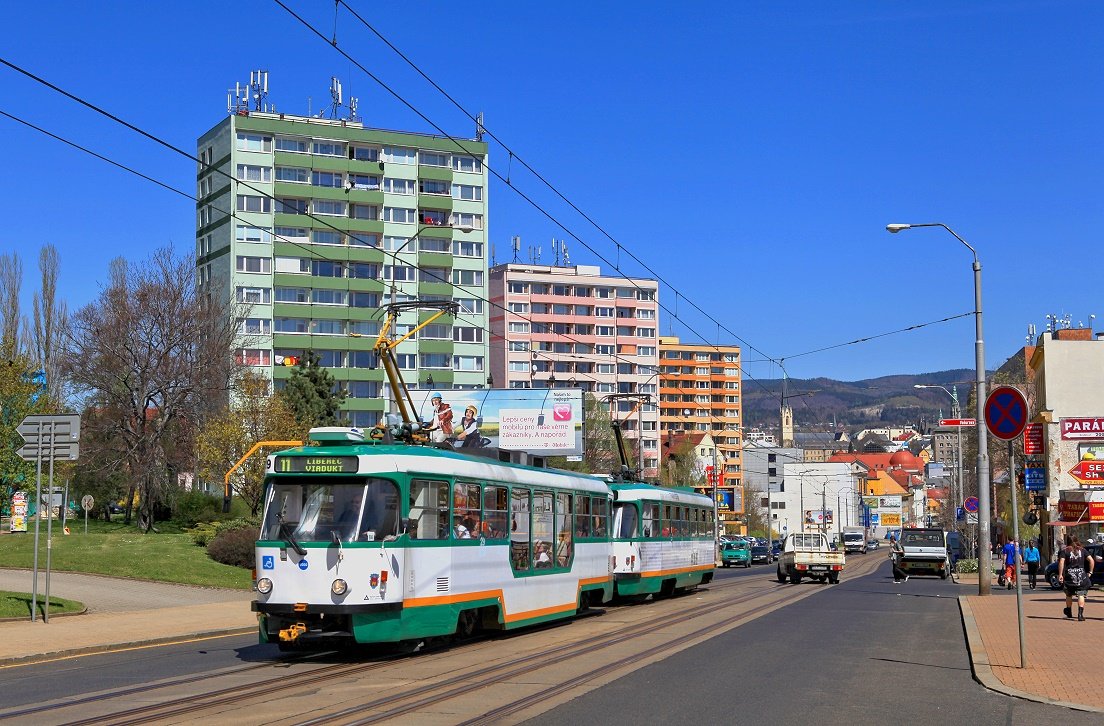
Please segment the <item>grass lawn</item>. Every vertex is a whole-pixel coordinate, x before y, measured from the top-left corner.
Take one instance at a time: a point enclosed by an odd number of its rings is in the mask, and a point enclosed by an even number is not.
[[[205,548],[194,545],[190,537],[170,523],[157,523],[161,533],[142,534],[134,525],[126,526],[121,521],[109,522],[89,520],[89,533],[84,535],[84,521],[80,518],[69,522],[71,535],[63,536],[59,522],[54,522],[51,567],[54,571],[81,572],[195,585],[247,589],[252,586],[250,570],[220,564],[209,558]],[[0,534],[0,561],[5,567],[28,568],[33,567],[34,525],[31,521],[27,533]],[[46,523],[40,527],[39,568],[45,568],[46,544]]]
[[[4,591],[0,591],[0,619],[30,617],[31,611],[32,597],[30,593],[19,593]],[[79,612],[84,609],[83,603],[51,596],[50,601],[50,615],[72,612]],[[45,612],[45,603],[41,595],[37,602],[39,617],[43,617]]]

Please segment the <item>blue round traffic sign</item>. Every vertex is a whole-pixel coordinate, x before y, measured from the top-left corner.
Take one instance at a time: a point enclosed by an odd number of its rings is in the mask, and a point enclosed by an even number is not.
[[[965,499],[963,503],[963,507],[967,512],[974,513],[978,512],[979,506],[979,502],[978,497],[972,496]]]
[[[1003,440],[1011,440],[1020,436],[1026,426],[1028,417],[1028,407],[1025,397],[1019,389],[1011,386],[999,386],[990,393],[986,400],[984,410],[986,426],[993,435]]]

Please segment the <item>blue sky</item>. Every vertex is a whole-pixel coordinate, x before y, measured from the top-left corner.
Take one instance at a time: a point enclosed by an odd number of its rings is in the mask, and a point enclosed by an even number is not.
[[[469,110],[485,112],[487,127],[619,241],[623,251],[513,162],[510,180],[564,225],[562,229],[497,180],[490,189],[489,237],[499,262],[508,261],[512,235],[550,260],[550,239],[567,239],[572,263],[619,265],[623,274],[662,277],[661,300],[679,319],[665,313],[660,332],[712,343],[746,343],[785,363],[790,376],[848,379],[974,366],[972,317],[819,354],[797,357],[802,352],[967,312],[973,308],[971,256],[954,238],[938,228],[886,234],[887,222],[946,222],[978,250],[983,266],[987,364],[994,368],[1023,344],[1029,322],[1043,329],[1045,314],[1071,315],[1074,325],[1104,311],[1094,276],[1101,253],[1102,59],[1099,46],[1104,8],[1092,2],[606,3],[378,3],[350,0],[354,8]],[[369,126],[419,131],[433,129],[272,2],[83,3],[43,1],[8,7],[0,55],[186,149],[225,114],[226,90],[260,67],[270,71],[270,101],[289,114],[317,111],[328,101],[329,76],[339,76]],[[8,172],[1,184],[10,214],[0,231],[0,251],[18,250],[23,257],[28,310],[38,247],[50,241],[62,252],[62,296],[75,308],[95,297],[112,255],[140,258],[169,242],[189,252],[194,246],[194,204],[0,117]],[[0,108],[190,192],[195,165],[0,67]],[[342,8],[336,24],[339,45],[450,134],[471,136],[473,125]],[[333,2],[285,0],[329,37],[335,29]],[[753,377],[778,377],[780,368],[745,346],[746,372]],[[489,167],[506,175],[509,155],[493,143]],[[727,328],[696,312],[688,299]]]

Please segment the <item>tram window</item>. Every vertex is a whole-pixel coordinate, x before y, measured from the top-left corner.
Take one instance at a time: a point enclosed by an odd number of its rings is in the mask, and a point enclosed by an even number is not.
[[[608,499],[595,497],[591,499],[591,507],[593,526],[592,536],[597,537],[607,537],[609,533],[608,516]]]
[[[638,537],[638,513],[636,503],[624,503],[616,506],[616,510],[615,521],[618,526],[617,537],[626,539]]]
[[[478,484],[455,483],[453,489],[453,521],[452,534],[453,538],[464,539],[478,538],[482,523],[480,517],[480,488]]]
[[[509,506],[508,490],[504,487],[487,485],[483,489],[483,519],[480,526],[480,534],[490,538],[506,538]]]
[[[658,525],[659,521],[659,504],[654,502],[643,502],[643,534],[644,538],[655,537],[659,535]]]
[[[538,490],[533,492],[532,503],[532,518],[533,552],[534,567],[538,569],[553,568],[553,544],[555,540],[554,531],[553,493],[549,491]]]
[[[680,507],[680,534],[687,537],[690,533],[690,509],[687,505]]]
[[[675,528],[674,519],[672,511],[672,505],[668,504],[665,504],[663,510],[663,523],[661,533],[663,537],[672,536],[675,532]]]
[[[689,532],[690,536],[698,536],[700,533],[700,510],[696,507],[689,507]]]
[[[410,527],[409,534],[412,539],[429,540],[441,539],[448,536],[449,521],[448,482],[415,479],[411,481],[409,509]]]
[[[514,571],[528,571],[530,567],[530,521],[529,490],[515,486],[511,492],[510,558]]]
[[[556,566],[561,567],[567,567],[571,565],[573,551],[572,538],[572,494],[560,491],[556,496],[555,526],[556,532]]]
[[[577,496],[575,503],[575,528],[577,537],[590,537],[592,533],[590,511],[590,498],[586,496]]]
[[[694,510],[696,517],[696,525],[694,533],[697,536],[705,536],[705,511],[700,508],[695,508]]]

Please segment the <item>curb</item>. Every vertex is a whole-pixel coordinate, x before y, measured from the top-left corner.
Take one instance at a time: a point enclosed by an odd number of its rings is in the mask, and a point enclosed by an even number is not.
[[[0,667],[21,666],[79,656],[113,652],[123,650],[155,646],[200,639],[253,634],[257,633],[257,627],[247,627],[217,629],[185,633],[120,643],[95,645],[23,656],[0,658]]]
[[[1024,700],[1062,707],[1078,711],[1104,713],[1104,709],[1084,704],[1063,701],[1009,687],[997,678],[992,670],[984,643],[966,596],[961,594],[958,599],[971,662],[971,667],[974,679],[986,689]]]

